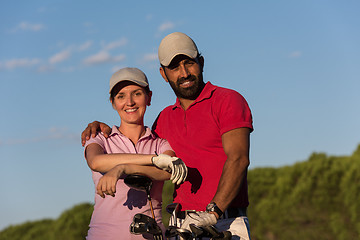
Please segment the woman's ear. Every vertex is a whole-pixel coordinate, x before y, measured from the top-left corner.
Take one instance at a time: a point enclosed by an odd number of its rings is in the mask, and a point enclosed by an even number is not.
[[[115,109],[115,105],[113,99],[110,99],[111,105],[112,103],[112,108]]]
[[[149,91],[147,95],[148,95],[147,107],[148,106],[152,105],[151,104],[152,92],[153,91]]]

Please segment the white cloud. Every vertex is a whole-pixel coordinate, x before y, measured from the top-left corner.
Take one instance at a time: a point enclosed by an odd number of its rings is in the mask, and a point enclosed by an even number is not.
[[[43,13],[47,11],[47,8],[45,7],[40,7],[40,9],[39,7],[37,11],[40,13]]]
[[[128,41],[126,38],[122,38],[122,39],[106,44],[103,48],[105,51],[120,47],[126,45]]]
[[[151,53],[153,54],[145,54],[143,58],[144,61],[147,62],[157,61],[158,57],[159,56],[155,53]]]
[[[69,140],[73,142],[78,140],[79,139],[78,134],[73,133],[69,132],[67,128],[61,128],[53,127],[31,138],[16,138],[8,139],[4,140],[4,139],[0,140],[0,146],[3,145],[18,145],[34,143],[43,142],[51,140],[64,140],[69,141]]]
[[[118,62],[122,61],[127,57],[124,55],[119,55],[114,57],[110,55],[107,51],[100,51],[100,52],[85,59],[84,60],[83,62],[88,65],[103,64],[101,63],[112,62]]]
[[[146,17],[145,17],[147,21],[149,21],[153,19],[153,15],[151,14],[147,14]]]
[[[167,22],[166,22],[160,25],[158,29],[160,32],[163,32],[167,30],[173,29],[175,26],[175,24],[169,21]]]
[[[85,22],[84,21],[83,26],[87,27],[91,27],[94,25],[90,22]]]
[[[28,67],[36,65],[40,63],[40,60],[36,58],[30,59],[24,58],[20,58],[22,59],[14,59],[8,60],[2,63],[1,61],[0,64],[0,68],[4,68],[9,70],[21,67]]]
[[[84,51],[91,47],[93,43],[93,42],[89,40],[80,45],[76,47],[75,46],[71,46],[66,49],[59,52],[49,58],[49,63],[52,64],[56,64],[64,61],[70,58],[73,52],[76,51]],[[63,43],[58,43],[59,46],[63,46]]]
[[[43,138],[46,139],[74,139],[78,140],[78,134],[73,133],[69,133],[69,132],[68,128],[64,127],[51,127],[47,132]]]
[[[27,22],[22,22],[13,30],[15,31],[22,30],[27,31],[25,30],[32,31],[36,32],[41,30],[44,29],[44,25],[42,24],[34,24]]]
[[[78,50],[81,51],[82,51],[86,50],[92,46],[92,41],[88,41],[79,46]]]
[[[49,62],[52,64],[54,64],[65,61],[67,59],[71,56],[71,52],[70,49],[65,49],[67,50],[64,50],[56,54],[49,58]]]
[[[50,72],[54,71],[54,67],[49,65],[42,65],[38,67],[37,72],[41,73]]]
[[[116,56],[112,58],[112,60],[113,62],[117,62],[124,61],[126,57],[124,54],[122,54],[117,56]]]
[[[111,72],[112,74],[121,69],[122,68],[124,68],[124,66],[114,66],[113,68],[112,66]]]
[[[89,65],[96,64],[107,62],[109,61],[111,57],[109,53],[105,51],[100,51],[100,52],[85,59],[84,62],[86,64],[91,64]]]
[[[69,72],[67,73],[71,72],[75,72],[77,69],[76,68],[72,66],[67,66],[69,67],[62,68],[61,71],[64,72]]]
[[[302,52],[300,51],[295,51],[291,53],[290,52],[289,58],[298,58],[302,56]]]
[[[98,31],[96,27],[92,22],[84,22],[83,25],[85,27],[84,31],[85,29],[86,33],[91,34],[96,34]]]

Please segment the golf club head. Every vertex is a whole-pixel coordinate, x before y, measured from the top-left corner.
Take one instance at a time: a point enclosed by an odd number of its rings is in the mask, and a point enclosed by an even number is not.
[[[225,240],[231,240],[232,239],[232,235],[230,231],[223,231],[225,232],[221,232],[223,233],[223,237],[220,239]]]
[[[166,229],[165,233],[165,237],[167,238],[171,238],[176,236],[180,236],[182,239],[187,240],[191,240],[193,239],[193,235],[191,231],[174,226],[170,226]]]
[[[232,235],[230,231],[223,231],[221,232],[217,230],[215,226],[211,225],[212,226],[205,226],[201,228],[204,230],[204,234],[200,237],[208,237],[212,239],[230,240],[232,239]]]
[[[140,214],[136,214],[133,218],[133,222],[130,225],[130,232],[133,234],[137,235],[141,234],[148,233],[155,235],[162,235],[162,233],[161,229],[153,218],[143,214],[138,213]]]
[[[193,239],[193,235],[192,232],[186,229],[178,228],[177,231],[180,237],[181,237],[185,240],[191,240]]]
[[[166,229],[165,233],[165,237],[167,238],[171,238],[176,236],[179,235],[177,231],[178,227],[174,226],[170,226]]]
[[[181,209],[181,205],[178,203],[171,203],[166,206],[166,211],[171,214],[175,211],[176,212],[177,212]]]
[[[205,234],[204,229],[201,227],[199,227],[194,224],[191,224],[189,225],[192,233],[193,233],[194,237],[206,237]]]
[[[143,191],[147,192],[148,195],[152,186],[152,181],[149,177],[141,175],[135,174],[130,174],[132,175],[127,175],[124,179],[124,183],[131,188],[135,188],[134,189]]]
[[[214,226],[210,225],[211,226],[205,226],[203,227],[204,231],[205,231],[210,234],[213,238],[221,237],[222,236],[221,232],[218,231]]]

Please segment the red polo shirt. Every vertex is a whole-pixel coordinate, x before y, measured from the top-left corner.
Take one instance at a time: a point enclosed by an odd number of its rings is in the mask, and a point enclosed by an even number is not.
[[[221,135],[228,131],[238,128],[246,127],[252,129],[252,117],[250,109],[245,99],[237,92],[233,90],[215,86],[208,82],[199,96],[191,106],[185,112],[181,107],[178,98],[175,104],[167,107],[161,112],[153,126],[153,130],[162,138],[166,139],[179,157],[184,161],[189,170],[188,176],[186,181],[176,189],[174,196],[174,202],[181,203],[184,209],[203,211],[212,199],[216,192],[224,164],[227,158],[222,146],[222,142]],[[248,207],[248,201],[247,182],[245,178],[239,193],[232,203],[231,207]]]

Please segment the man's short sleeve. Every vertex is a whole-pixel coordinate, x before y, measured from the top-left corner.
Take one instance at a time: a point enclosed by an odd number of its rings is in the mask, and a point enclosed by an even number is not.
[[[218,117],[218,121],[221,135],[233,129],[246,127],[253,131],[252,118],[251,111],[245,99],[242,95],[237,92],[232,90],[225,91],[227,92],[223,92],[218,96],[220,101],[217,101],[217,105],[219,113],[217,117]]]

